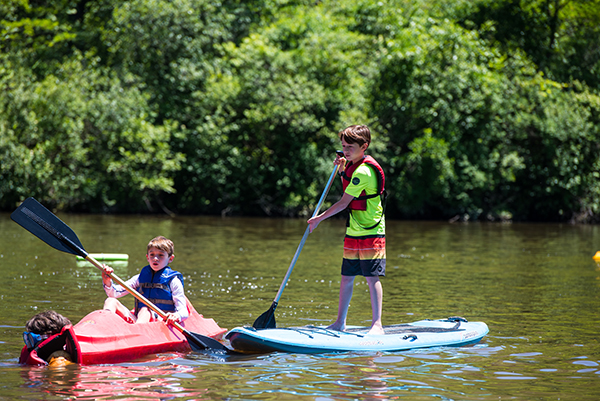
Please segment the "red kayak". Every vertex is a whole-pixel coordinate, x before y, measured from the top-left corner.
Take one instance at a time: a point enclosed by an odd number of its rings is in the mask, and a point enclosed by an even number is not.
[[[70,355],[73,362],[84,365],[120,363],[140,358],[152,354],[168,352],[189,352],[191,348],[185,336],[177,329],[160,321],[136,324],[129,323],[116,314],[105,310],[98,310],[86,315],[78,324],[64,327],[61,333],[52,336],[42,342],[31,351],[24,347],[18,363],[30,365],[47,365],[48,358],[56,351],[65,351]],[[188,300],[189,317],[181,324],[186,330],[219,340],[227,330],[219,327],[213,319],[206,319],[196,311]]]

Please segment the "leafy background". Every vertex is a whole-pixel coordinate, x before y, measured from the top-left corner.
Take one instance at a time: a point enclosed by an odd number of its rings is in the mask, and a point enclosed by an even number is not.
[[[10,211],[29,195],[55,210],[86,212],[306,216],[314,206],[332,167],[333,152],[339,145],[336,133],[350,124],[369,124],[374,137],[369,152],[383,164],[387,175],[388,217],[410,219],[458,219],[596,222],[600,221],[600,0],[458,0],[442,2],[427,0],[341,0],[333,2],[295,0],[140,0],[124,1],[54,0],[50,1],[6,0],[0,6],[0,209]]]

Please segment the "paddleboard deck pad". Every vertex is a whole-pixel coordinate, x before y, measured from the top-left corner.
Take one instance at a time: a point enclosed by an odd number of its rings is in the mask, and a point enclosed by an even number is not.
[[[489,331],[488,326],[482,322],[469,322],[461,317],[451,317],[443,320],[423,320],[410,323],[384,326],[385,335],[368,335],[369,327],[349,326],[342,332],[328,329],[324,326],[310,326],[264,329],[256,329],[252,327],[238,327],[231,330],[225,335],[234,350],[246,353],[265,353],[278,351],[283,352],[312,354],[317,353],[335,353],[353,351],[396,351],[443,346],[462,346],[479,342]]]

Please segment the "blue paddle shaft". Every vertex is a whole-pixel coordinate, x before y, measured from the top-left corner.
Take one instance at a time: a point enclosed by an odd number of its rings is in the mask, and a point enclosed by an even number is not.
[[[309,234],[309,228],[308,225],[292,260],[281,285],[277,294],[273,302],[274,305],[277,305],[284,289],[295,265],[299,257],[300,253]],[[333,170],[329,178],[328,182],[314,211],[312,217],[314,217],[318,214],[323,202],[329,191],[333,182],[333,180],[339,168],[339,165],[336,165]]]

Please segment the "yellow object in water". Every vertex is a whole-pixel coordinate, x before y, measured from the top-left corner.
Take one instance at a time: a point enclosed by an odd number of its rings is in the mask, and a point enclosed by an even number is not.
[[[48,359],[49,366],[52,367],[61,367],[73,364],[71,355],[68,353],[64,351],[56,351],[52,353]]]
[[[600,251],[598,251],[593,257],[594,260],[599,261],[600,261]]]

